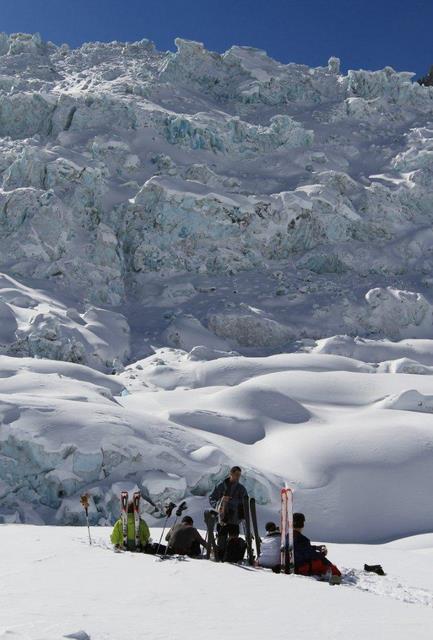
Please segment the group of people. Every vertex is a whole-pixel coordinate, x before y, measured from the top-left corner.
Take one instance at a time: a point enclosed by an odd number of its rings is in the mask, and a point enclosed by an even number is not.
[[[248,495],[246,489],[240,482],[242,471],[237,465],[230,470],[230,475],[221,483],[216,486],[209,498],[210,506],[219,514],[216,528],[217,538],[215,554],[217,561],[236,563],[242,562],[248,546],[240,534],[240,525],[245,518],[244,509],[244,500]],[[152,553],[177,554],[195,557],[201,556],[201,546],[209,553],[211,541],[203,538],[195,526],[193,520],[189,515],[183,517],[180,523],[174,525],[166,535],[166,547],[155,543],[151,544],[149,528],[141,517],[138,538],[141,551]],[[326,546],[322,545],[318,546],[312,545],[310,541],[303,533],[306,517],[301,513],[295,513],[293,517],[294,549],[294,565],[295,573],[316,576],[327,575],[336,577],[341,576],[339,569],[328,560]],[[256,561],[258,566],[269,568],[277,574],[286,568],[281,566],[281,533],[275,522],[268,522],[265,527],[266,534],[261,541],[261,552]],[[123,533],[122,520],[116,522],[110,539],[116,547],[123,547]],[[134,512],[133,505],[128,507],[127,536],[132,545],[135,540]]]

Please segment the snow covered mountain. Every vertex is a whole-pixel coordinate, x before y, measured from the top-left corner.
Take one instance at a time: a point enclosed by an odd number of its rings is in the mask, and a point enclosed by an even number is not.
[[[235,460],[245,467],[247,486],[260,502],[262,518],[275,514],[279,487],[286,480],[296,488],[297,507],[310,513],[311,532],[329,540],[370,542],[429,531],[433,526],[433,515],[424,506],[424,491],[433,482],[433,228],[433,88],[413,82],[411,73],[354,71],[342,74],[336,57],[320,68],[280,63],[253,48],[233,47],[221,56],[196,43],[177,39],[177,52],[158,52],[151,42],[86,44],[77,49],[45,43],[38,35],[0,34],[0,521],[75,524],[82,521],[77,495],[88,490],[92,497],[91,522],[108,525],[117,515],[119,486],[137,487],[154,501],[187,498],[192,513],[201,513],[209,490]]]
[[[432,325],[429,293],[432,285],[433,135],[433,89],[413,82],[411,73],[353,71],[341,76],[335,57],[323,68],[279,64],[258,50],[235,46],[222,55],[210,52],[198,43],[177,40],[177,53],[159,53],[147,39],[134,44],[92,43],[75,50],[42,42],[38,36],[0,36],[1,72],[0,81],[0,166],[2,186],[0,206],[0,268],[20,283],[32,281],[69,301],[80,312],[84,303],[120,309],[128,318],[138,350],[146,356],[143,339],[160,344],[175,343],[178,315],[190,314],[213,333],[239,349],[283,349],[295,339],[344,333],[393,337],[428,335]],[[34,319],[18,345],[9,331],[12,353],[48,355],[32,338],[53,331],[66,340],[70,330],[54,308],[45,318]],[[60,359],[86,361],[86,344],[77,331],[75,349],[60,348]],[[1,305],[11,328],[19,312]],[[415,292],[411,295],[390,291],[386,287]]]

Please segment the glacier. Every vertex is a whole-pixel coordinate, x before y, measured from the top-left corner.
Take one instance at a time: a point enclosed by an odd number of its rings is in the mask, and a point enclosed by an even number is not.
[[[288,480],[296,487],[301,507],[312,513],[312,530],[318,532],[321,512],[333,515],[322,536],[343,541],[374,541],[431,530],[432,522],[417,497],[432,480],[431,375],[433,371],[433,88],[418,85],[410,72],[342,70],[335,56],[321,67],[281,63],[255,48],[234,46],[222,54],[209,51],[200,43],[176,38],[176,51],[160,52],[147,38],[135,43],[87,43],[76,49],[43,41],[39,34],[0,34],[0,519],[5,522],[75,524],[83,522],[76,496],[87,490],[91,496],[91,523],[108,525],[117,515],[119,482],[158,503],[186,498],[198,514],[213,483],[223,477],[235,457],[245,468],[247,485],[256,496],[264,514],[273,515],[278,486]],[[379,484],[384,494],[370,505],[377,525],[366,528],[360,483],[372,494]],[[399,498],[407,505],[411,524],[404,528],[393,509]],[[403,496],[397,497],[395,486],[402,472],[408,480]],[[148,502],[149,519],[161,514]],[[385,523],[380,517],[384,501],[389,509]],[[344,521],[337,507],[345,505]]]

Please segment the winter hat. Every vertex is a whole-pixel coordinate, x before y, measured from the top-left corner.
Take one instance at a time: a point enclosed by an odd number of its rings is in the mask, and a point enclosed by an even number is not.
[[[182,518],[182,523],[190,525],[193,525],[193,520],[190,516],[186,516]]]
[[[293,527],[297,529],[302,528],[304,527],[305,523],[305,515],[302,513],[294,513],[293,516]]]
[[[273,522],[267,522],[265,526],[265,530],[270,533],[273,532],[275,532],[277,529],[277,525]]]

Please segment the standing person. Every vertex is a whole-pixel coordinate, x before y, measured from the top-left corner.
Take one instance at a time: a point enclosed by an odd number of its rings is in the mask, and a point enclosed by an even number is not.
[[[227,524],[227,532],[228,536],[223,561],[231,563],[238,563],[242,561],[245,555],[247,545],[244,539],[240,538],[240,530],[238,524]]]
[[[310,575],[319,576],[329,574],[334,577],[333,582],[337,583],[341,576],[341,571],[327,559],[327,549],[325,545],[318,546],[312,545],[309,539],[302,533],[305,523],[305,516],[301,513],[294,513],[293,517],[294,539],[294,551],[295,573],[303,575]]]
[[[219,512],[219,522],[217,526],[217,536],[218,560],[223,560],[227,541],[228,533],[227,525],[232,524],[239,524],[244,518],[244,512],[243,501],[248,495],[246,488],[240,482],[242,471],[239,466],[232,466],[229,476],[225,480],[215,487],[209,498],[210,505]]]
[[[171,554],[188,555],[192,557],[201,556],[201,546],[207,549],[207,543],[202,537],[198,531],[193,525],[193,519],[189,516],[185,516],[180,524],[175,525],[166,535],[166,540],[168,544],[167,554]]]
[[[261,552],[258,561],[258,565],[267,568],[271,568],[274,573],[281,573],[281,534],[280,530],[274,522],[268,522],[265,528],[267,533],[261,542]]]
[[[146,548],[150,540],[150,532],[147,523],[140,516],[139,533],[139,548],[136,550],[135,533],[135,527],[134,506],[132,502],[128,503],[127,526],[127,544],[126,549],[129,550],[146,551]],[[121,517],[120,517],[115,524],[110,538],[116,549],[124,549],[123,529]]]

